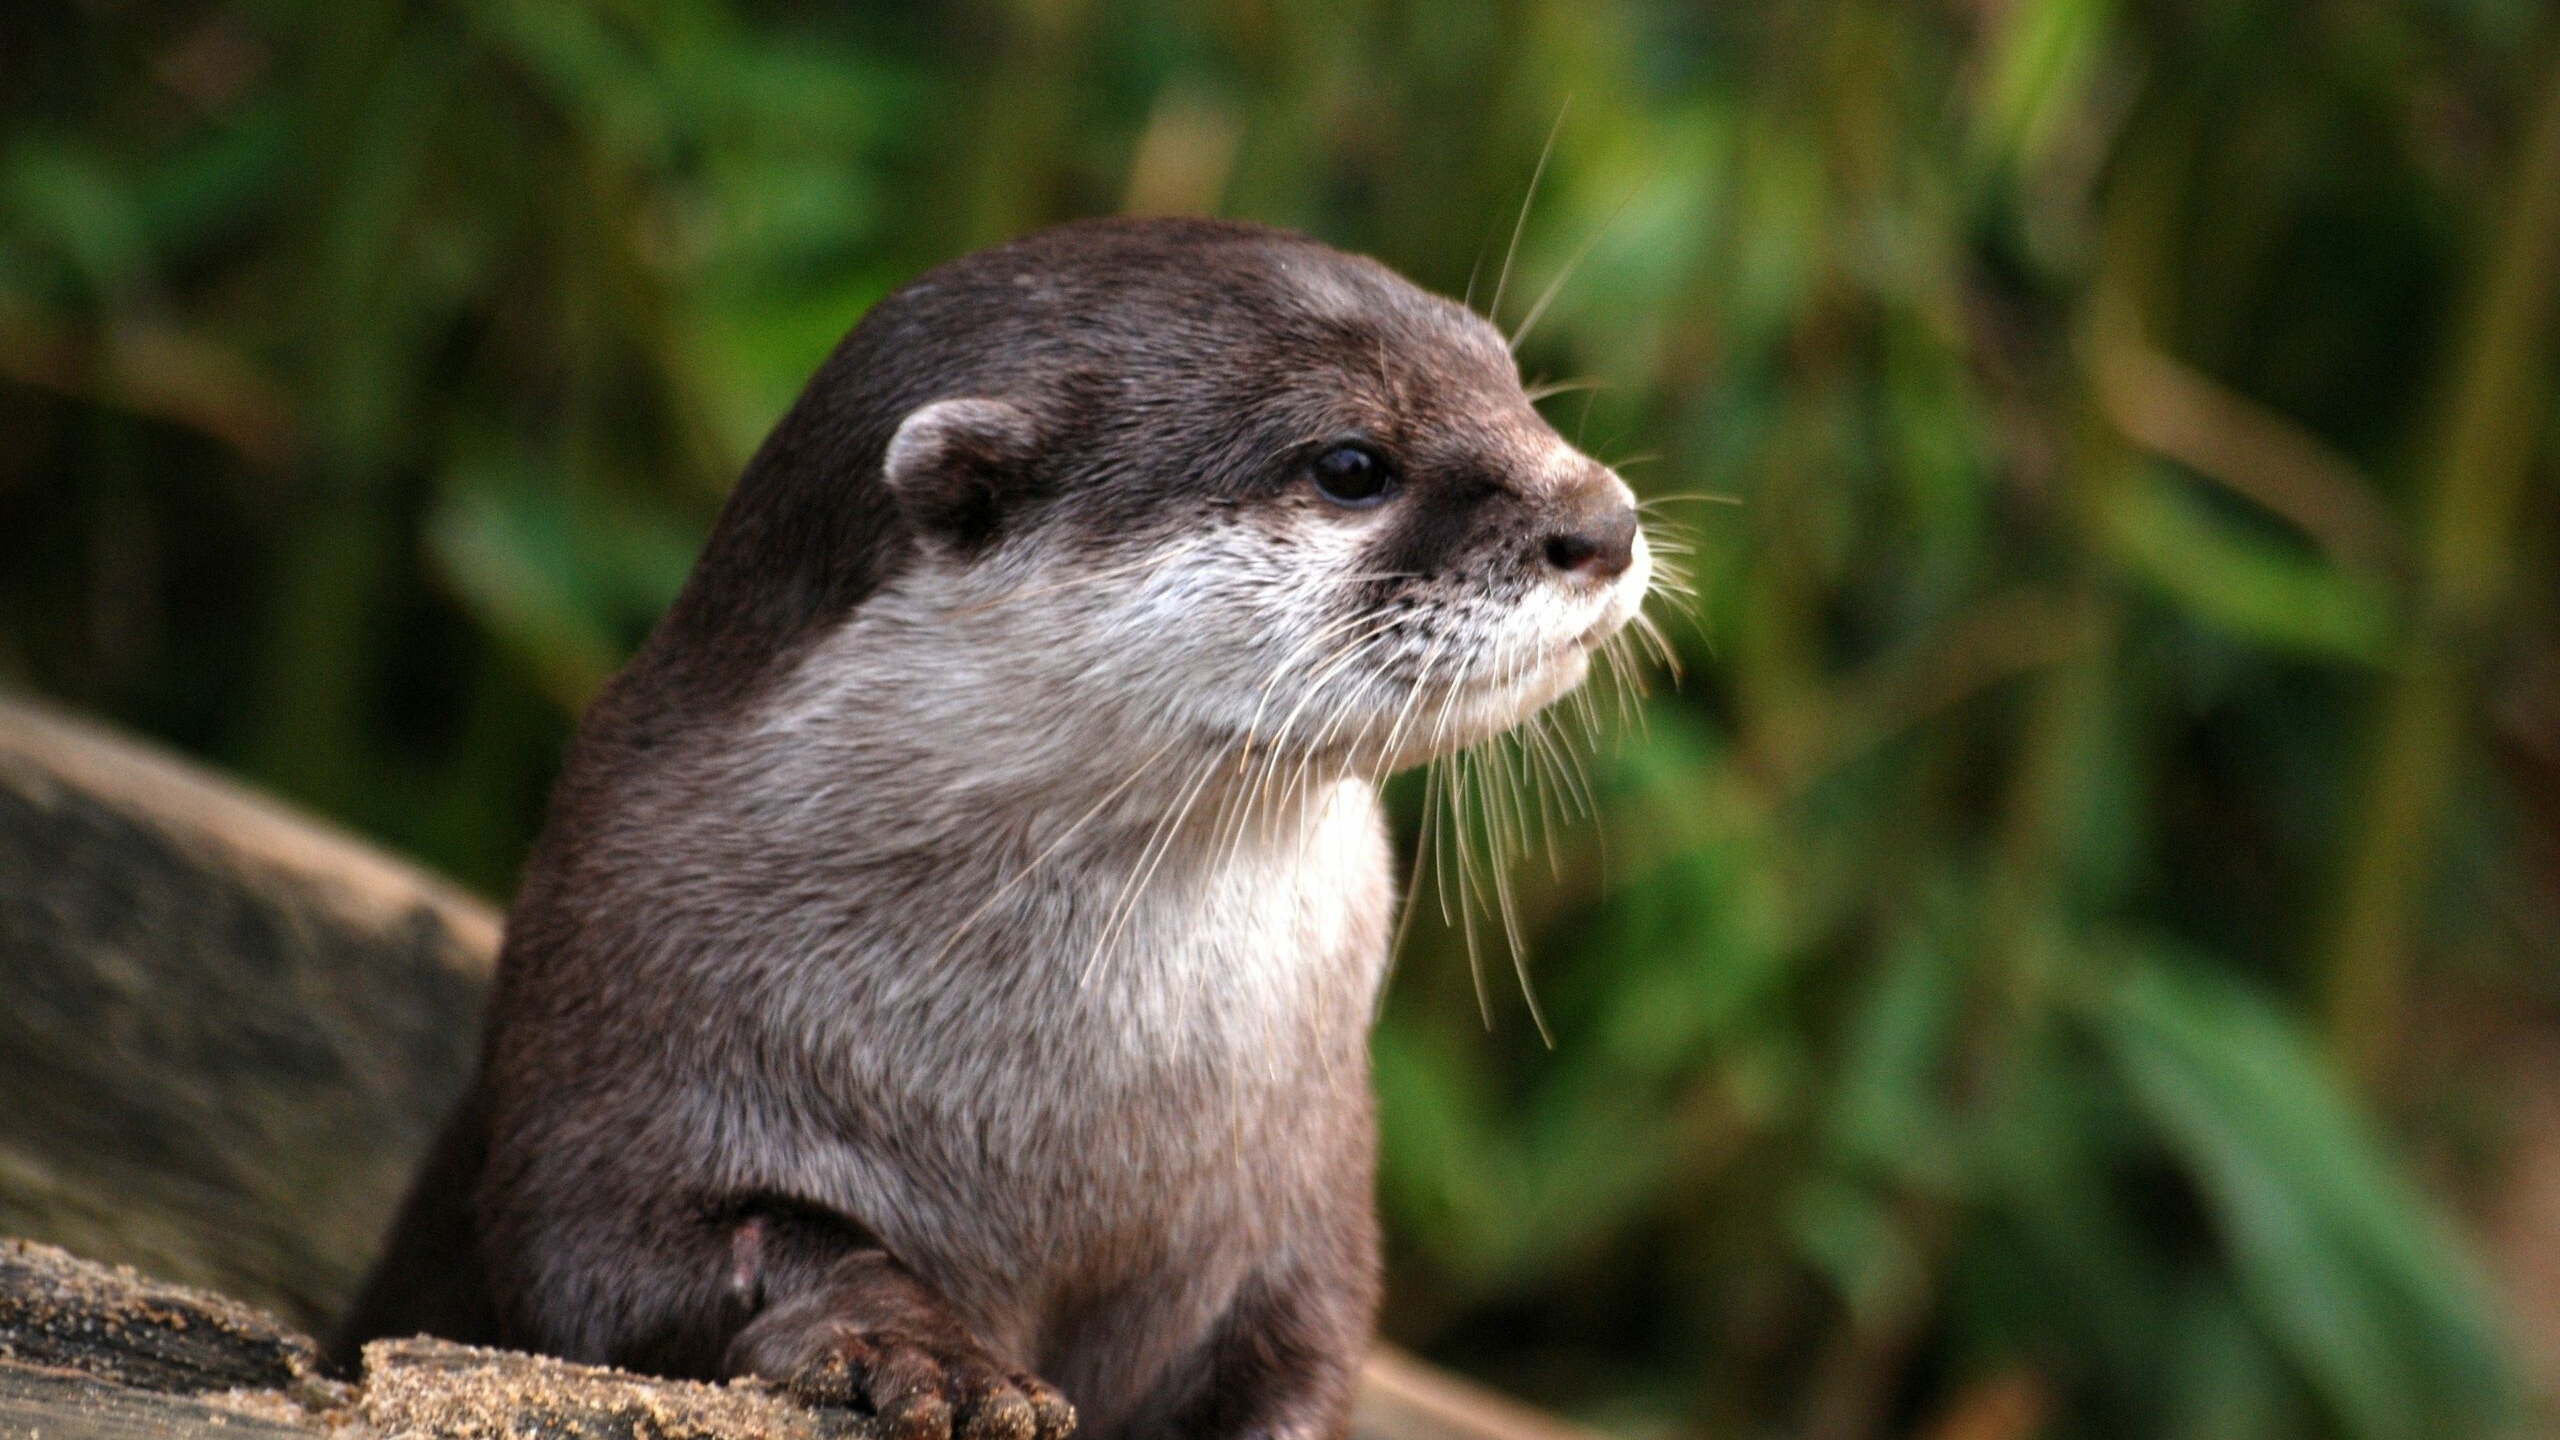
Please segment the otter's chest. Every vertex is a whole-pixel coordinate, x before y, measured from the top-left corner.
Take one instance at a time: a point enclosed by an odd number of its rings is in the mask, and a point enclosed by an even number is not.
[[[940,1094],[912,1096],[930,1109],[957,1102],[990,1137],[1057,1162],[1059,1143],[1103,1142],[1143,1171],[1227,1154],[1236,1132],[1285,1128],[1316,1093],[1365,1093],[1365,1035],[1383,975],[1393,899],[1388,850],[1374,798],[1366,786],[1343,784],[1302,829],[1231,836],[1217,832],[1092,869],[1017,915],[989,939],[980,970],[1004,991],[1001,1004],[970,994],[941,996],[937,1022],[982,1037],[979,1058],[929,1082]]]
[[[1197,1266],[1201,1249],[1252,1245],[1367,1132],[1366,1032],[1384,970],[1392,904],[1389,853],[1374,798],[1365,786],[1344,786],[1301,832],[1225,838],[1226,848],[1152,857],[1151,866],[1107,868],[1028,899],[975,939],[974,984],[886,983],[838,1027],[850,1112],[868,1117],[858,1144],[877,1153],[876,1184],[906,1192],[880,1207],[889,1214],[930,1216],[916,1242],[950,1250],[954,1268],[1077,1272]]]

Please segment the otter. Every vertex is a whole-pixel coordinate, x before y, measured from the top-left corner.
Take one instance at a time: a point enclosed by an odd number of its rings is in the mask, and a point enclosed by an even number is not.
[[[1567,692],[1645,597],[1651,561],[1629,489],[1541,420],[1493,326],[1373,261],[1242,222],[1153,220],[1074,223],[947,262],[877,303],[832,353],[744,471],[670,611],[578,725],[507,926],[474,1082],[432,1151],[336,1344],[343,1361],[367,1338],[421,1332],[684,1378],[765,1377],[812,1403],[869,1407],[900,1440],[1343,1435],[1381,1284],[1367,1040],[1387,965],[1396,886],[1376,786],[1384,775],[1501,732]]]

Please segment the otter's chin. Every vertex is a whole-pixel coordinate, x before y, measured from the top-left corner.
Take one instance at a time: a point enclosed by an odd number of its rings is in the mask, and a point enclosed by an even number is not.
[[[1583,683],[1589,676],[1592,653],[1621,627],[1614,623],[1594,629],[1558,651],[1551,661],[1523,680],[1511,697],[1511,712],[1495,729],[1506,729],[1524,722]]]
[[[1481,743],[1516,727],[1577,687],[1589,674],[1590,650],[1618,628],[1614,625],[1597,630],[1589,645],[1578,639],[1561,645],[1539,664],[1525,672],[1500,679],[1488,678],[1468,686],[1456,696],[1426,698],[1419,707],[1424,713],[1439,712],[1426,727],[1409,725],[1390,755],[1379,754],[1384,741],[1376,736],[1354,748],[1356,766],[1383,774],[1402,771]]]

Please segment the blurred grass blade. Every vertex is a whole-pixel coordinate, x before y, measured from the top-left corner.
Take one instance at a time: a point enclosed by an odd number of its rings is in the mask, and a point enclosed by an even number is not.
[[[2372,745],[2364,812],[2347,854],[2325,976],[2325,1015],[2334,1047],[2358,1079],[2379,1083],[2393,1068],[2400,993],[2423,888],[2435,872],[2437,830],[2457,779],[2467,708],[2478,684],[2489,631],[2508,601],[2518,549],[2518,526],[2538,450],[2547,449],[2554,305],[2560,298],[2560,40],[2554,41],[2513,162],[2511,187],[2459,342],[2446,427],[2430,476],[2413,621]]]
[[[2304,548],[2248,529],[2212,512],[2172,476],[2155,465],[2109,493],[2108,531],[2126,568],[2188,614],[2246,643],[2358,665],[2376,664],[2386,656],[2393,633],[2389,604],[2375,583],[2341,569]]]
[[[2253,1313],[2356,1437],[2366,1440],[2410,1440],[2474,1433],[2510,1418],[2516,1386],[2481,1283],[2448,1230],[2398,1171],[2298,1026],[2260,997],[2211,967],[2163,952],[2137,951],[2100,1016],[2101,1033],[2143,1114],[2197,1185],[2230,1252],[2239,1289]]]
[[[546,692],[571,711],[582,707],[629,654],[655,615],[671,600],[691,560],[691,544],[677,532],[637,516],[587,514],[558,487],[534,482],[518,467],[498,467],[454,483],[451,497],[431,519],[426,537],[436,569],[470,611],[536,676]]]

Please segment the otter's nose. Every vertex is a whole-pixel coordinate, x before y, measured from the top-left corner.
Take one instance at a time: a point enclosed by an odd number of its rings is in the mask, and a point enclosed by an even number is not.
[[[1636,511],[1612,493],[1580,508],[1573,516],[1543,537],[1542,548],[1544,562],[1558,571],[1604,580],[1614,579],[1630,568],[1638,525]]]

